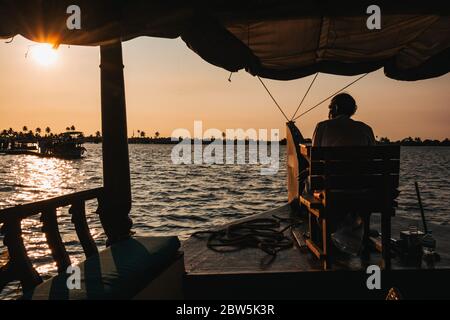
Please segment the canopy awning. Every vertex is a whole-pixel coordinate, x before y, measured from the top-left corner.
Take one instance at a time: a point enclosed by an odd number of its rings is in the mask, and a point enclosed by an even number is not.
[[[141,0],[0,0],[0,38],[10,38],[19,34],[33,41],[77,45],[101,45],[119,39],[125,41],[141,36],[172,38],[181,37],[189,47],[206,61],[230,71],[245,69],[252,74],[274,79],[294,79],[321,72],[343,75],[354,75],[375,70],[382,67],[388,77],[401,80],[418,80],[442,75],[450,71],[450,18],[446,5],[436,6],[437,1],[381,1],[382,25],[380,30],[368,30],[366,23],[369,16],[365,11],[370,3],[362,0],[351,6],[346,6],[340,1],[284,0],[215,1]],[[77,5],[81,8],[82,30],[69,30],[66,25],[68,15],[66,11],[69,5]]]

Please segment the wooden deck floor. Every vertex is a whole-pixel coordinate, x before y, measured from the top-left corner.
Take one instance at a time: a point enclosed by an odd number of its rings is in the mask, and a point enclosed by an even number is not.
[[[249,248],[237,252],[223,253],[218,253],[207,248],[205,239],[191,237],[181,245],[185,255],[185,264],[187,275],[188,296],[195,298],[229,298],[246,297],[273,298],[274,292],[270,293],[271,289],[278,290],[277,297],[288,298],[304,297],[304,294],[298,295],[293,283],[302,283],[303,288],[308,287],[309,296],[323,297],[321,290],[315,292],[313,287],[338,286],[346,286],[346,283],[358,282],[357,288],[347,288],[350,295],[359,294],[358,290],[367,290],[365,283],[367,276],[365,272],[366,265],[362,265],[359,258],[347,259],[335,262],[332,272],[323,270],[320,262],[309,253],[296,247],[279,252],[274,262],[268,265],[263,263],[268,256],[261,250]],[[400,282],[405,286],[409,278],[414,276],[417,272],[421,272],[420,280],[425,284],[431,281],[437,281],[444,271],[447,276],[450,269],[450,226],[429,225],[437,242],[437,250],[441,256],[441,261],[432,268],[428,268],[423,262],[422,269],[410,268],[401,265],[398,259],[392,259],[393,269],[384,279],[392,279],[392,285]],[[392,236],[398,239],[400,230],[405,230],[411,225],[420,225],[417,220],[395,217],[392,220]],[[270,218],[274,215],[285,218],[292,217],[290,206],[286,205],[280,208],[243,219],[238,222],[255,218]],[[380,254],[372,254],[370,264],[380,264]],[[372,219],[372,225],[375,229],[379,223],[379,219],[375,214]],[[335,291],[327,289],[330,296],[339,295],[342,290]],[[301,233],[307,226],[306,220],[299,228]],[[286,235],[291,236],[291,231],[287,230]],[[287,225],[286,221],[281,228]],[[265,295],[258,291],[263,290]],[[373,296],[378,298],[383,295]],[[344,298],[345,294],[339,296]]]

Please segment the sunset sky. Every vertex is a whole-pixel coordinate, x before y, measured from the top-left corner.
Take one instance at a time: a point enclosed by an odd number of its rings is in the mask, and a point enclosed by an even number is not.
[[[202,120],[205,128],[216,128],[223,130],[230,128],[279,128],[283,138],[285,121],[256,78],[242,71],[232,76],[232,83],[228,82],[229,73],[207,63],[187,48],[182,40],[140,38],[124,43],[124,57],[129,136],[141,129],[151,136],[158,130],[162,136],[170,136],[174,129],[185,128],[192,130],[194,120]],[[25,125],[31,129],[50,126],[55,133],[73,124],[88,135],[101,129],[100,114],[100,89],[99,48],[60,46],[54,61],[45,65],[39,64],[33,56],[33,43],[18,36],[11,44],[0,43],[0,129],[13,128],[18,131]],[[372,126],[377,137],[386,136],[395,139],[411,136],[416,137],[442,139],[450,136],[449,122],[450,118],[450,74],[434,79],[415,82],[403,82],[387,79],[380,70],[365,78],[348,90],[356,99],[360,109],[354,118],[366,122]],[[293,81],[265,81],[288,115],[292,115],[311,80],[311,76]],[[355,78],[320,74],[300,113],[350,82]],[[327,117],[327,103],[296,122],[304,135],[310,138],[316,123]]]

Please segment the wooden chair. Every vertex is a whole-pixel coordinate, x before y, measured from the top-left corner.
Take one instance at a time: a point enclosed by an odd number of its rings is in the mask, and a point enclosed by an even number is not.
[[[309,223],[309,237],[306,241],[307,246],[314,255],[323,261],[324,269],[331,269],[333,258],[331,236],[338,222],[346,213],[356,213],[364,218],[364,234],[363,245],[367,247],[369,240],[370,214],[377,212],[381,213],[382,251],[383,264],[385,269],[390,269],[391,218],[395,213],[396,204],[395,199],[398,195],[400,146],[346,147],[312,147],[302,144],[300,148],[301,155],[309,160],[309,181],[311,193],[307,193],[300,196],[300,202],[308,209]]]

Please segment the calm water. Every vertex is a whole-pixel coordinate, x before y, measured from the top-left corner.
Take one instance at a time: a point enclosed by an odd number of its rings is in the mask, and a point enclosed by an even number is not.
[[[132,217],[136,233],[140,235],[177,235],[183,239],[196,230],[205,229],[242,217],[274,208],[285,203],[287,195],[285,184],[286,179],[285,162],[285,147],[280,148],[280,171],[275,176],[260,176],[260,166],[250,165],[173,165],[170,156],[172,145],[130,145],[130,155],[133,201]],[[87,159],[77,160],[44,159],[31,156],[12,156],[0,155],[0,209],[16,205],[96,187],[102,186],[101,145],[87,144],[88,154]],[[441,224],[448,224],[450,219],[450,178],[450,148],[440,147],[403,147],[401,154],[401,191],[398,214],[417,217],[419,213],[414,186],[415,179],[420,182],[423,200],[429,220]],[[55,264],[49,259],[50,253],[41,230],[39,217],[23,220],[24,235],[28,251],[39,272],[47,276],[55,271]],[[77,262],[83,255],[66,209],[60,209],[60,229],[73,262]],[[96,201],[87,203],[88,218],[92,234],[100,246],[104,244],[104,235],[95,212]],[[0,242],[0,265],[5,258],[5,246]]]

